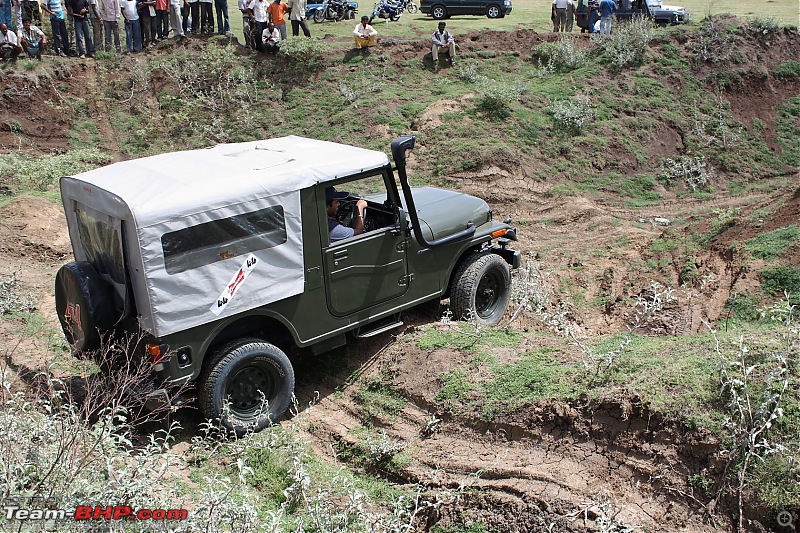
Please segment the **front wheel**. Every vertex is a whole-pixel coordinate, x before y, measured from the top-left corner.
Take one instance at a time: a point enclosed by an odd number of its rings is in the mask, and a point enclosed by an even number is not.
[[[227,345],[217,352],[204,370],[199,383],[199,408],[206,418],[219,420],[224,427],[240,436],[250,431],[259,431],[277,421],[288,408],[294,391],[295,377],[291,363],[285,353],[272,344],[256,339],[241,339]]]
[[[460,266],[455,274],[450,299],[451,311],[456,319],[471,319],[482,325],[495,325],[500,322],[508,305],[510,297],[511,276],[509,266],[502,257],[496,254],[485,252],[471,254]]]
[[[325,8],[320,8],[315,11],[313,15],[313,19],[315,23],[321,23],[325,21],[326,17]]]
[[[418,6],[412,2],[410,2],[406,5],[406,9],[409,14],[416,14],[418,11]]]
[[[486,14],[488,18],[492,19],[497,18],[501,18],[502,14],[502,11],[500,7],[496,5],[491,5],[487,7],[487,11]]]
[[[431,14],[435,20],[441,20],[447,18],[448,14],[446,7],[442,5],[434,5],[431,10]]]

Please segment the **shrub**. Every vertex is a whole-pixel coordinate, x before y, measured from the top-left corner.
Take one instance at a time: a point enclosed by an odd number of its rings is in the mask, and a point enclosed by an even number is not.
[[[659,179],[668,184],[678,181],[684,181],[689,189],[693,191],[705,189],[714,175],[713,169],[707,163],[704,156],[695,157],[681,156],[675,159],[667,158],[664,163],[662,172],[658,175]]]
[[[735,50],[733,43],[733,37],[725,24],[718,19],[714,18],[707,18],[702,21],[698,30],[693,33],[693,38],[688,47],[695,53],[697,59],[701,62],[706,62],[715,63],[725,61],[731,58]]]
[[[573,97],[572,99],[553,102],[547,110],[553,117],[557,126],[575,132],[581,130],[584,125],[590,122],[594,119],[594,110],[587,95],[580,94]]]
[[[640,65],[644,59],[646,51],[654,33],[654,24],[649,18],[641,17],[634,17],[630,21],[617,24],[614,28],[614,32],[610,34],[592,34],[591,39],[604,51],[612,66],[618,69]]]
[[[568,36],[562,34],[560,38],[557,42],[546,42],[539,45],[534,49],[534,54],[538,55],[544,67],[550,71],[558,71],[562,72],[574,70],[585,65],[588,57],[588,53],[586,49],[577,45],[575,40]]]
[[[788,61],[781,64],[775,69],[774,73],[776,77],[783,79],[800,76],[800,62],[794,61]]]
[[[500,119],[507,117],[510,113],[510,103],[518,101],[521,94],[525,92],[526,87],[518,81],[512,82],[504,82],[483,77],[480,77],[476,83],[476,87],[478,95],[477,100],[477,108],[491,117]]]
[[[41,156],[37,157],[23,152],[12,152],[5,155],[0,161],[0,182],[5,182],[17,189],[28,189],[40,191],[48,191],[55,187],[61,177],[87,171],[109,163],[110,157],[94,148],[86,149],[71,150],[67,153]]]
[[[31,294],[22,295],[17,287],[16,273],[13,273],[6,277],[0,277],[0,315],[22,312],[27,312],[35,310],[35,302]]]
[[[762,284],[762,289],[768,294],[774,296],[778,295],[786,291],[791,293],[793,302],[798,302],[800,293],[800,267],[796,267],[778,266],[764,269],[759,272]]]
[[[765,35],[779,30],[779,25],[774,16],[770,16],[768,17],[755,17],[749,20],[749,28],[754,31]]]
[[[293,62],[309,65],[319,62],[330,50],[329,45],[322,41],[301,36],[293,36],[281,41],[280,52]]]

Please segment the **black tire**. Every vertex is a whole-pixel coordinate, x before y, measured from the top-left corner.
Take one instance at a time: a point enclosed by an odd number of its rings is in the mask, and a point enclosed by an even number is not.
[[[373,13],[370,17],[367,23],[371,25],[376,15]]]
[[[346,12],[345,19],[348,20],[353,20],[355,16],[355,10],[351,9],[348,9]]]
[[[510,297],[511,276],[509,266],[501,256],[491,253],[484,252],[471,254],[459,267],[454,275],[450,298],[451,311],[456,319],[472,319],[483,325],[495,325],[500,322],[506,310]]]
[[[325,21],[326,17],[326,9],[327,8],[323,7],[314,11],[313,18],[314,22],[317,23],[321,23]]]
[[[205,366],[199,382],[199,408],[206,418],[220,421],[223,426],[241,436],[249,431],[259,431],[276,422],[288,409],[294,392],[295,378],[292,365],[285,353],[272,344],[256,339],[240,339],[221,348]],[[269,406],[264,410],[264,398]]]
[[[415,14],[417,13],[419,9],[417,5],[412,2],[409,2],[406,6],[406,11],[410,14]]]
[[[499,18],[503,18],[503,12],[501,6],[494,4],[492,4],[487,7],[486,16],[491,19]]]
[[[440,20],[448,18],[448,13],[447,9],[444,5],[438,4],[431,7],[431,13],[432,17],[436,20]]]
[[[57,313],[67,341],[79,352],[95,350],[100,347],[102,335],[110,332],[114,325],[113,290],[111,285],[102,280],[93,266],[88,262],[72,262],[62,266],[57,272],[55,280],[55,300]]]

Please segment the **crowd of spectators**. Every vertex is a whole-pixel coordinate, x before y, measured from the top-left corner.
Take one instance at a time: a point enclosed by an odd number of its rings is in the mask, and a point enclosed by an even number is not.
[[[41,60],[43,48],[52,46],[52,53],[62,56],[94,57],[97,50],[122,52],[119,28],[123,25],[125,32],[125,50],[129,53],[136,53],[169,37],[182,38],[189,34],[208,35],[215,33],[215,10],[216,14],[216,32],[222,35],[230,35],[227,0],[42,0],[41,5],[33,0],[0,0],[0,58],[14,59],[23,54]],[[307,19],[307,0],[238,0],[237,6],[242,15],[245,46],[269,54],[278,53],[281,41],[287,38],[287,16],[291,24],[293,36],[298,36],[301,30],[306,37],[311,37]],[[438,70],[438,52],[445,49],[454,65],[455,47],[453,38],[445,29],[445,22],[440,22],[437,31],[433,34],[431,46],[434,68]],[[364,16],[353,31],[355,48],[365,53],[376,44],[378,32],[369,24],[369,17]],[[52,39],[52,45],[40,26],[45,15],[49,15]]]
[[[125,51],[134,53],[170,37],[183,37],[189,34],[209,35],[215,32],[214,10],[216,13],[216,33],[230,35],[227,0],[62,0],[44,0],[40,3],[30,0],[0,0],[0,28],[5,27],[0,36],[0,55],[5,59],[16,58],[22,54],[41,59],[42,49],[51,45],[53,54],[63,56],[94,57],[97,50],[115,51],[121,54],[120,26],[125,30]],[[51,44],[42,29],[45,16],[49,18],[52,40]]]

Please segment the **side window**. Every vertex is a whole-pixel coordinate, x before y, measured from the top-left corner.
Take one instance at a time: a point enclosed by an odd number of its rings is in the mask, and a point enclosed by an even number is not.
[[[357,200],[362,199],[367,200],[367,206],[365,210],[363,235],[384,228],[396,225],[397,221],[397,211],[393,197],[387,185],[387,174],[382,170],[375,173],[348,181],[336,183],[334,187],[338,194],[349,193],[349,197],[339,199],[338,208],[335,212],[326,203],[325,207],[328,217],[327,223],[329,234],[329,243],[348,239],[347,235],[353,236],[354,218]],[[329,185],[325,183],[322,187],[321,196],[325,195]]]
[[[283,206],[274,206],[256,211],[200,224],[164,234],[161,239],[166,269],[169,274],[174,274],[252,252],[271,248],[285,243],[287,239]]]

